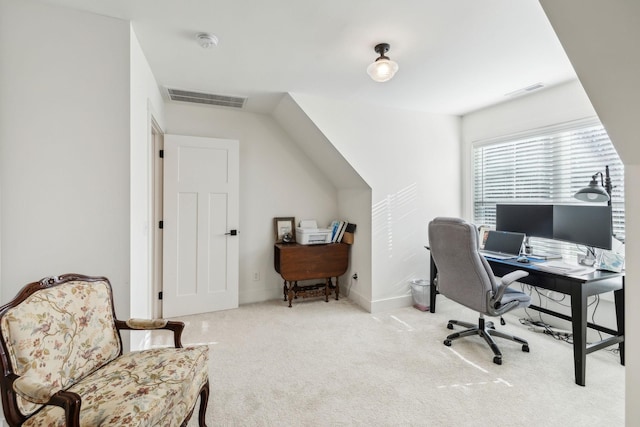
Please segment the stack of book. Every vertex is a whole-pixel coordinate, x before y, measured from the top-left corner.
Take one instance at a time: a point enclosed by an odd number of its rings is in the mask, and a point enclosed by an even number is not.
[[[329,227],[332,231],[331,238],[331,242],[334,243],[342,242],[350,244],[354,243],[353,242],[353,234],[356,228],[356,224],[350,223],[346,221],[334,220]]]

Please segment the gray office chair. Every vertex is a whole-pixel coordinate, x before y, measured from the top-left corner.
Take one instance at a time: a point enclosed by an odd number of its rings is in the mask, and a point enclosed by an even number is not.
[[[506,275],[499,280],[494,276],[489,264],[478,251],[478,232],[475,226],[461,219],[439,217],[430,222],[428,229],[430,251],[437,268],[437,282],[439,292],[448,298],[480,313],[478,325],[450,319],[447,326],[451,330],[455,324],[469,329],[449,335],[443,343],[449,347],[452,341],[459,338],[474,335],[481,335],[491,348],[494,354],[493,362],[502,365],[502,354],[491,336],[508,339],[522,344],[522,351],[529,352],[528,341],[495,330],[493,322],[485,322],[484,315],[496,317],[516,308],[527,307],[530,303],[530,295],[508,288],[511,283],[529,274],[524,271],[518,270]]]

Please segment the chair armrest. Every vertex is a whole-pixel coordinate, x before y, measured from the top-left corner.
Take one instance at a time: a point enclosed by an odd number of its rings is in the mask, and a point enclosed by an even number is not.
[[[169,320],[163,319],[140,319],[132,318],[126,321],[127,326],[133,329],[141,329],[145,330],[156,329],[160,329],[165,328]]]
[[[25,376],[21,376],[15,379],[13,383],[13,389],[18,395],[31,402],[41,404],[46,404],[50,401],[51,397],[61,390],[61,387],[51,387],[43,384],[26,375]]]
[[[176,348],[182,348],[181,337],[185,324],[180,321],[174,321],[163,319],[130,319],[126,321],[118,320],[115,321],[116,327],[119,330],[170,330],[174,332],[174,344]]]
[[[520,279],[529,275],[529,273],[525,271],[520,270],[516,270],[505,275],[501,278],[500,283],[497,290],[495,294],[491,300],[494,306],[493,308],[498,309],[495,305],[499,304],[507,288],[514,282]]]
[[[507,287],[512,283],[520,279],[529,275],[529,273],[525,271],[519,270],[517,270],[510,273],[509,273],[501,278],[501,284]]]
[[[27,375],[14,378],[12,385],[13,390],[20,396],[29,401],[39,404],[57,406],[63,409],[65,413],[65,425],[69,427],[80,427],[80,419],[81,397],[76,393],[63,390],[59,387],[52,387],[46,386],[39,382],[35,381]]]

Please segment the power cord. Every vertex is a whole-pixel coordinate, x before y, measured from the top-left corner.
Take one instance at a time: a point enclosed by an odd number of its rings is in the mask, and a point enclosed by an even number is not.
[[[525,308],[524,310],[528,317],[519,319],[521,324],[528,326],[530,330],[547,334],[552,336],[558,340],[564,341],[573,345],[572,333],[558,329],[544,322],[541,311],[536,313],[539,320],[534,320],[534,316]],[[542,305],[543,298],[570,309],[571,305],[562,302],[568,297],[564,294],[559,298],[554,298],[548,294],[542,293],[537,287],[530,285],[522,285],[522,290],[532,297],[535,291],[538,297],[539,304]],[[591,315],[591,321],[595,325],[595,316],[600,303],[600,295],[591,296],[587,304],[587,308],[594,306]],[[617,347],[606,350],[614,354],[618,354],[620,350]],[[601,331],[596,330],[601,341],[603,339]]]
[[[536,321],[530,318],[522,318],[519,319],[520,323],[526,326],[531,330],[537,332],[541,332],[548,335],[552,336],[556,340],[564,341],[570,344],[573,344],[572,333],[565,331],[556,329],[550,325],[542,321]]]

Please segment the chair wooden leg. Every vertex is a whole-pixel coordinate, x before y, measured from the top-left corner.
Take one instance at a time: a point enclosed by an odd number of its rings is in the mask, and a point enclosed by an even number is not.
[[[205,421],[206,414],[206,410],[208,405],[209,393],[209,380],[203,386],[200,393],[200,400],[201,398],[199,413],[199,427],[206,427],[206,419]]]

